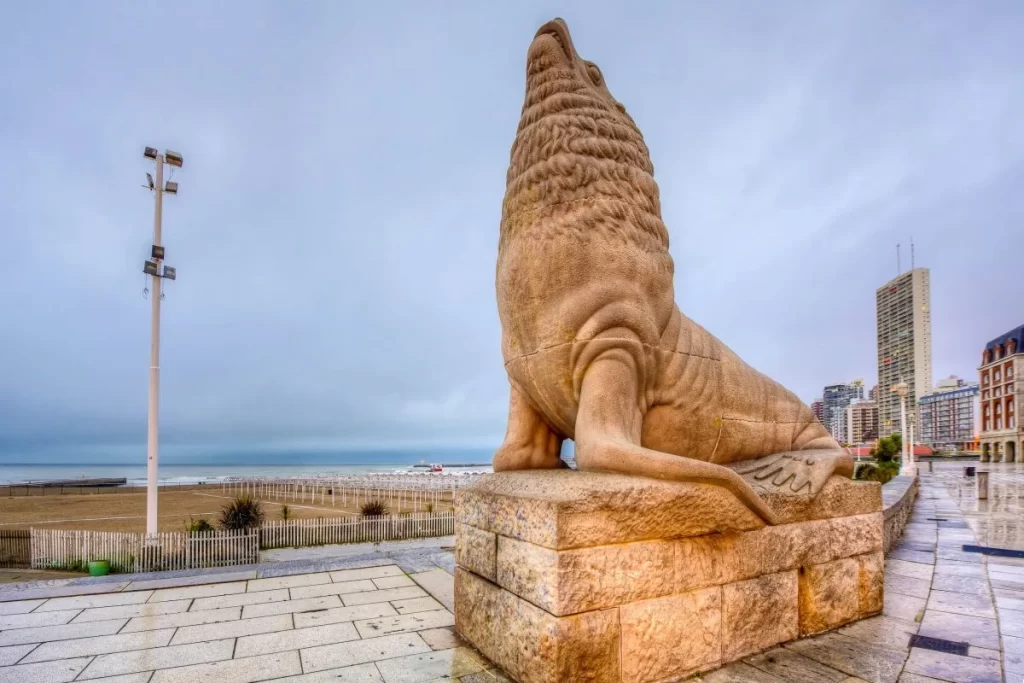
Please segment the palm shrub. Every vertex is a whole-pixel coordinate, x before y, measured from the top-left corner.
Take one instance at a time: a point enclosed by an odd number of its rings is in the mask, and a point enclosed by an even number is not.
[[[377,517],[386,516],[388,513],[388,508],[385,502],[380,500],[369,500],[361,505],[360,512],[363,517]]]
[[[292,515],[289,506],[285,504],[286,505],[282,505],[280,512],[282,520],[286,521],[290,519]]]
[[[242,495],[235,498],[224,506],[220,512],[219,521],[220,526],[225,529],[238,530],[257,528],[264,520],[264,513],[260,501],[247,495]]]
[[[186,534],[191,535],[215,531],[214,525],[206,518],[202,517],[195,519],[190,516],[187,524],[186,525]]]

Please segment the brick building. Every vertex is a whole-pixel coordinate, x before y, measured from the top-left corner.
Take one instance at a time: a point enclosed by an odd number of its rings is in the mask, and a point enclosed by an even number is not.
[[[1024,384],[1015,380],[1024,362],[1024,324],[990,341],[983,351],[979,371],[981,427],[980,434],[981,462],[1017,462],[1020,458],[1024,433],[1017,420],[1016,409],[1024,398]]]

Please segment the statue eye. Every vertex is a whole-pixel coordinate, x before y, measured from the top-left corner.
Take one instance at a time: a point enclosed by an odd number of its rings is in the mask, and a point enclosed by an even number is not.
[[[592,64],[587,64],[588,74],[592,81],[594,85],[599,86],[602,84],[602,78],[600,70],[597,66]]]

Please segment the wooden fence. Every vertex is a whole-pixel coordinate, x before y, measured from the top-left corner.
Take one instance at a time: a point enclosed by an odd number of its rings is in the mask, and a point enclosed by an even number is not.
[[[25,565],[38,569],[56,569],[87,570],[89,560],[108,560],[111,571],[128,573],[252,564],[259,561],[259,550],[265,549],[333,544],[389,541],[452,535],[456,532],[454,513],[418,513],[385,517],[356,519],[348,518],[308,519],[265,522],[258,530],[242,531],[221,530],[188,534],[179,532],[161,533],[149,540],[143,533],[71,530],[31,529],[30,538],[25,530],[4,531],[0,534],[23,534]],[[5,541],[0,540],[0,567],[3,563]]]
[[[31,540],[30,531],[26,529],[9,529],[0,531],[0,568],[29,568],[31,563]]]
[[[111,571],[128,573],[213,567],[257,563],[259,558],[259,532],[255,530],[247,531],[232,531],[224,530],[186,534],[178,532],[162,533],[150,540],[142,533],[69,530],[44,530],[32,528],[31,533],[31,567],[39,569],[65,569],[86,570],[89,561],[108,560]]]
[[[455,517],[453,512],[438,513],[415,513],[407,515],[356,519],[346,518],[308,519],[265,522],[261,527],[261,548],[265,549],[333,544],[388,541],[453,535],[455,531]]]

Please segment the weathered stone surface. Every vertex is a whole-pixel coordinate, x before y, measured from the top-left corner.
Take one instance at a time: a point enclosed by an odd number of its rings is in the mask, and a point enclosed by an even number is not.
[[[492,581],[496,579],[496,563],[497,539],[494,533],[464,524],[456,523],[456,532],[455,559],[457,564]]]
[[[721,487],[703,484],[667,482],[621,475],[558,470],[509,472],[483,476],[479,481],[457,492],[455,506],[458,521],[488,531],[557,550],[650,540],[664,540],[719,532],[757,529],[765,525]]]
[[[723,661],[730,661],[796,638],[798,634],[798,580],[796,571],[788,571],[723,586],[722,629]]]
[[[858,558],[846,558],[821,564],[803,567],[799,574],[799,622],[801,635],[811,635],[835,628],[856,619],[860,611],[860,590],[859,586],[860,564]]]
[[[881,613],[884,603],[884,573],[885,561],[883,552],[876,552],[858,556],[859,570],[858,586],[859,600],[859,609],[860,617],[874,616]]]
[[[744,533],[716,534],[680,540],[675,543],[676,592],[681,593],[700,588],[725,584],[753,578],[762,574],[761,532],[746,532]]]
[[[541,683],[561,683],[565,681],[580,681],[584,683],[619,682],[619,615],[617,609],[601,610],[565,617],[556,617],[489,582],[458,567],[455,577],[456,631],[492,661],[507,671],[517,680]]]
[[[832,476],[816,496],[795,496],[782,494],[773,488],[761,488],[755,484],[755,488],[765,501],[778,515],[780,523],[790,523],[795,521],[816,520],[878,512],[882,510],[882,486],[877,482],[853,481],[844,477]]]
[[[621,635],[622,681],[652,681],[675,680],[699,670],[705,670],[719,665],[722,657],[722,602],[721,589],[716,587],[679,595],[637,602],[620,607],[619,612]]]
[[[674,543],[665,541],[652,541],[604,546],[560,552],[500,535],[498,539],[497,584],[556,616],[562,616],[675,593]]]
[[[827,562],[838,559],[881,551],[882,545],[882,513],[873,513],[826,520],[822,520],[767,527],[761,533],[762,569],[764,573],[777,572]]]

